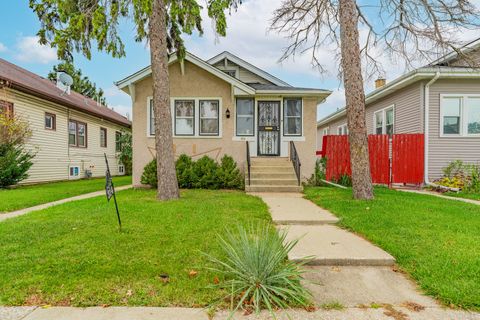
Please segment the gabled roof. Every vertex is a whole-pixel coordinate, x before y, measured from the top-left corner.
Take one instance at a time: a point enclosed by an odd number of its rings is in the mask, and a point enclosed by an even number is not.
[[[289,86],[280,86],[268,84],[252,83],[247,84],[254,88],[257,94],[275,94],[282,93],[282,95],[288,94],[289,95],[299,95],[303,96],[323,94],[330,95],[332,91],[322,89],[310,88],[295,87]]]
[[[436,60],[429,64],[427,65],[430,66],[448,66],[450,62],[454,61],[455,60],[459,57],[459,53],[455,51],[453,51],[449,53]],[[469,43],[468,43],[461,48],[460,47],[460,52],[465,55],[471,52],[480,48],[480,38],[479,38]]]
[[[212,65],[217,63],[225,59],[227,59],[236,64],[261,77],[269,81],[278,86],[283,86],[290,87],[291,85],[283,81],[261,69],[255,66],[233,54],[227,51],[225,51],[209,59],[207,62]]]
[[[125,117],[103,105],[99,105],[96,101],[72,90],[70,94],[66,94],[51,81],[0,58],[0,79],[7,83],[6,86],[17,90],[58,104],[98,117],[102,118],[126,127],[131,127],[131,122]]]
[[[236,78],[229,75],[208,63],[192,54],[187,51],[185,58],[185,60],[190,62],[220,78],[244,91],[248,94],[254,94],[255,90],[251,87]],[[120,89],[127,90],[129,85],[133,84],[151,75],[151,65],[115,83]],[[178,58],[176,54],[172,54],[169,60],[169,64],[172,64],[178,61]]]

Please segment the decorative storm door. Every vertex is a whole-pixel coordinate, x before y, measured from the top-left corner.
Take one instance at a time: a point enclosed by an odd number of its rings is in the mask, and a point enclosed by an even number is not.
[[[280,156],[280,101],[258,101],[258,156]]]

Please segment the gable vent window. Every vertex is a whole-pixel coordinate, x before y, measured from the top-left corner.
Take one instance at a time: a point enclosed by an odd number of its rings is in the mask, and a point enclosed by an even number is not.
[[[236,76],[236,70],[224,70],[224,73],[228,74],[230,76],[235,78]]]

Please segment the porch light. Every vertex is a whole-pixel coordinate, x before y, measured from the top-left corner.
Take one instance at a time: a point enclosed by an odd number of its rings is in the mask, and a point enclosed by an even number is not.
[[[227,107],[226,114],[226,118],[229,119],[230,117],[230,111]]]

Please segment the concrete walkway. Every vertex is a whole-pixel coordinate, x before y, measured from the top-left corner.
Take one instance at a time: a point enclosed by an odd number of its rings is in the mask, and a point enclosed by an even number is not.
[[[40,210],[44,209],[61,204],[74,201],[86,199],[95,197],[105,195],[105,191],[104,190],[98,191],[80,195],[72,197],[51,202],[39,205],[10,212],[6,213],[0,214],[0,222],[1,222],[7,219],[23,215],[31,212]],[[128,185],[126,186],[116,187],[115,190],[120,191],[132,188],[132,185]],[[1,317],[0,320],[4,320]]]
[[[437,197],[450,200],[459,201],[472,204],[479,205],[480,205],[480,201],[471,199],[456,197],[449,196],[443,195],[433,191],[421,190],[407,189],[397,188],[396,190],[404,192],[405,192],[428,195]]]

